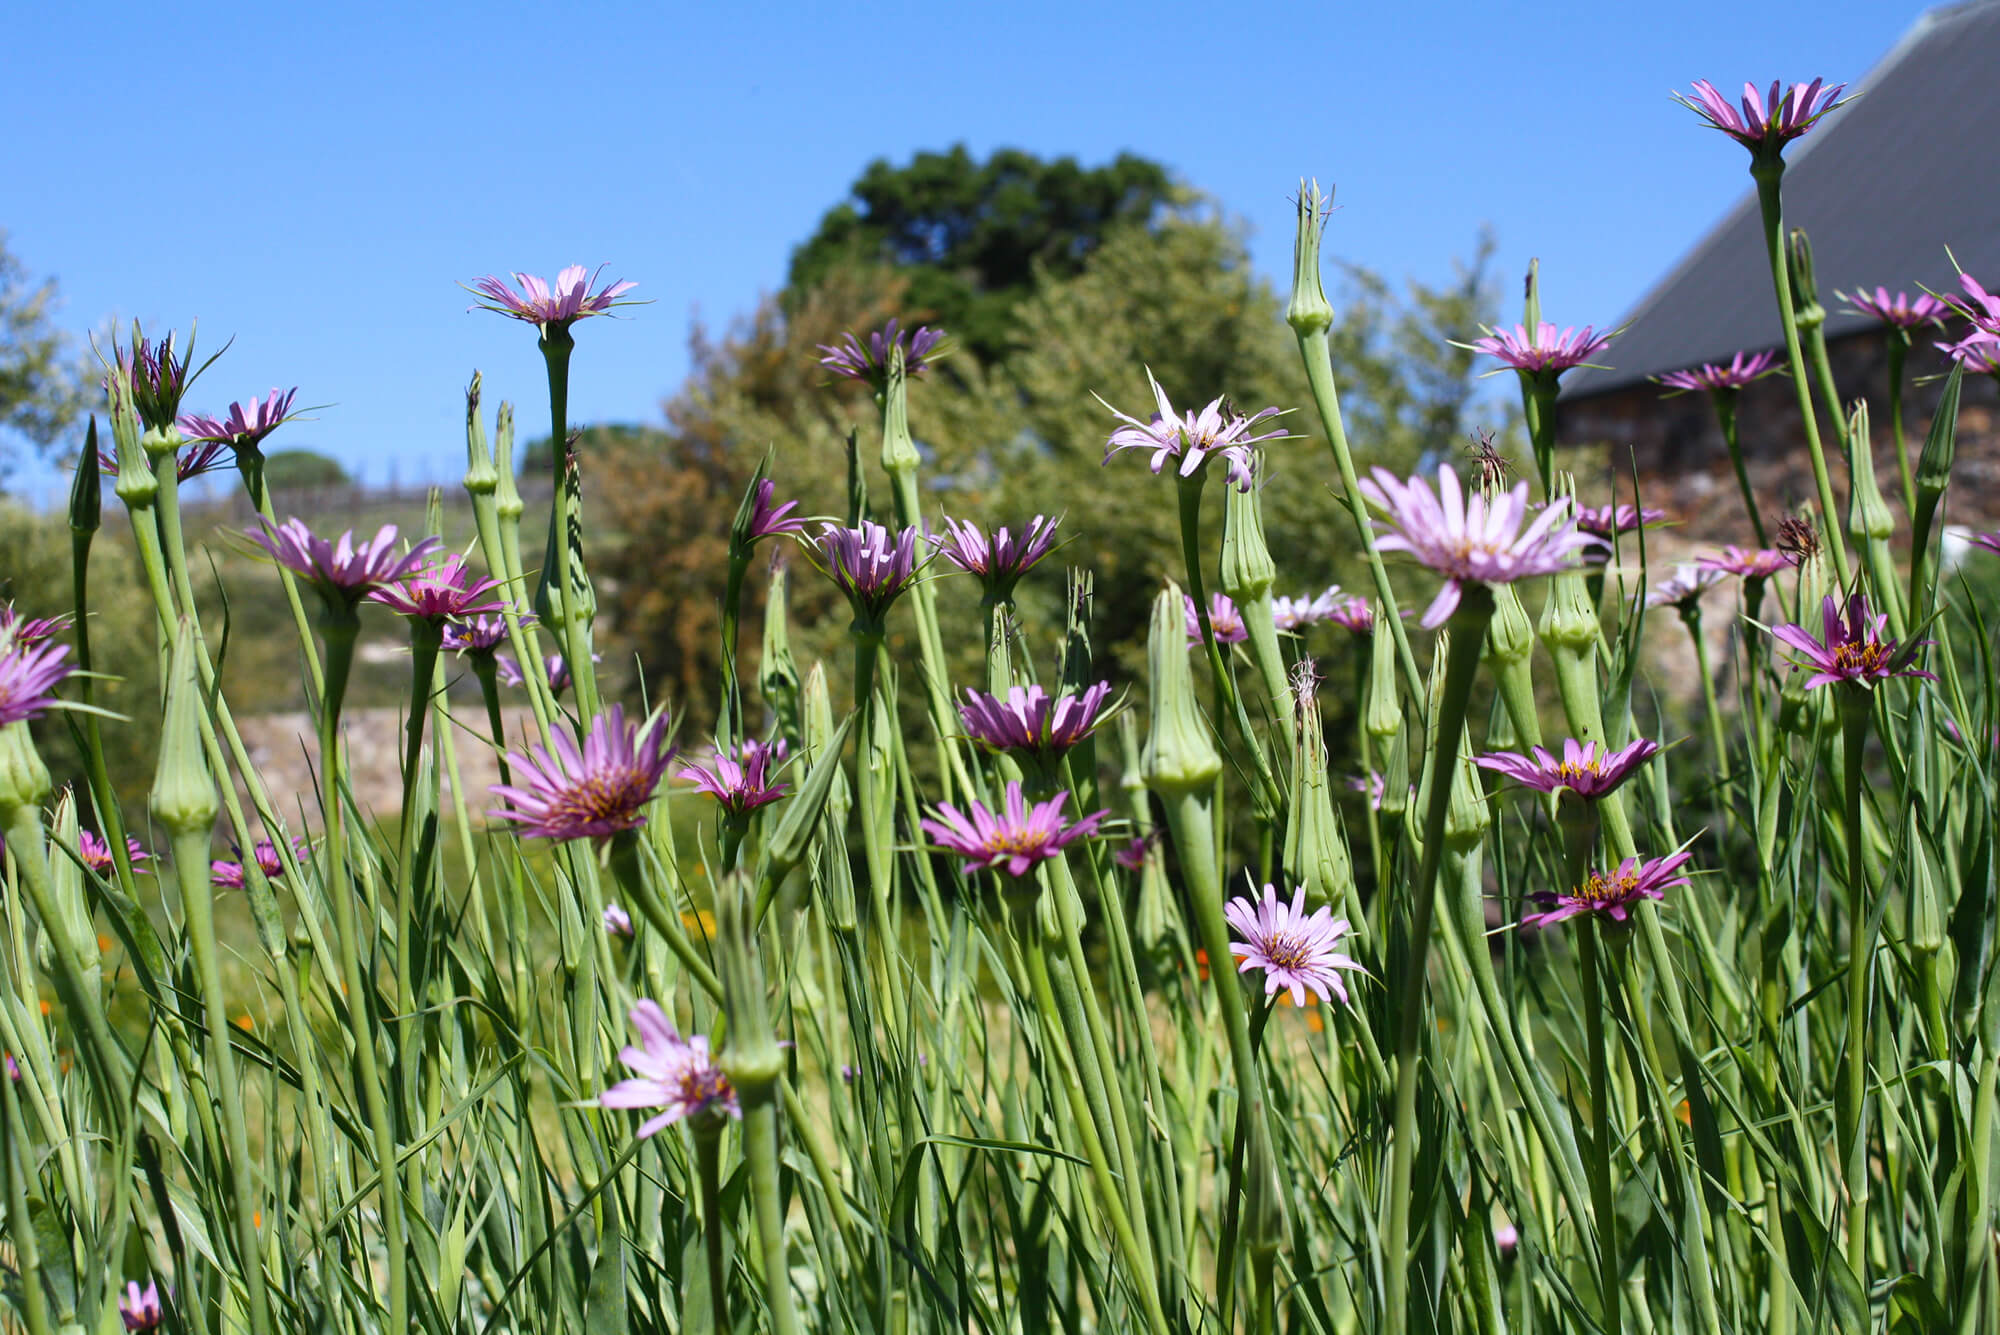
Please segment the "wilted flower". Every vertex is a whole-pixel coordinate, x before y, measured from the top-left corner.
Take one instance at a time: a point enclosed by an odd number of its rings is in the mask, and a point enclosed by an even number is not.
[[[1916,642],[1899,649],[1896,641],[1884,638],[1888,616],[1872,614],[1866,595],[1856,594],[1846,599],[1845,614],[1833,594],[1823,599],[1823,636],[1817,638],[1800,625],[1790,624],[1774,628],[1773,635],[1800,655],[1793,664],[1812,673],[1803,685],[1808,689],[1828,684],[1850,684],[1865,688],[1898,675],[1936,681],[1935,675],[1909,666],[1918,648],[1929,641]]]
[[[1113,853],[1113,860],[1119,866],[1129,871],[1137,872],[1143,869],[1151,848],[1158,842],[1161,836],[1161,830],[1157,828],[1147,834],[1135,836]]]
[[[619,704],[595,719],[580,748],[566,731],[554,734],[555,750],[536,744],[528,754],[510,753],[507,758],[520,782],[513,785],[492,785],[488,790],[511,803],[490,813],[496,818],[514,822],[525,837],[567,840],[588,837],[601,839],[645,824],[644,806],[650,801],[674,753],[664,738],[664,716],[656,715],[639,724],[628,723]]]
[[[1372,606],[1366,598],[1359,595],[1351,595],[1338,601],[1327,613],[1326,620],[1358,636],[1365,636],[1372,633],[1375,619]]]
[[[744,741],[733,756],[718,747],[707,767],[689,764],[680,770],[678,777],[694,783],[697,789],[715,798],[728,813],[739,816],[780,799],[788,790],[788,785],[769,780],[768,774],[774,765],[782,763],[787,753],[787,742],[781,738],[771,743],[753,739]]]
[[[1220,591],[1215,591],[1209,597],[1209,622],[1217,644],[1230,644],[1244,642],[1248,637],[1248,630],[1239,610],[1232,600]],[[1199,647],[1204,641],[1198,608],[1191,596],[1183,594],[1189,648]]]
[[[187,440],[218,444],[240,450],[257,446],[266,437],[291,418],[291,406],[297,392],[296,388],[282,391],[274,387],[264,401],[253,397],[246,403],[232,402],[226,417],[222,419],[200,414],[183,414],[177,422],[181,433]]]
[[[1458,607],[1463,580],[1494,585],[1571,568],[1579,551],[1601,545],[1601,540],[1577,530],[1571,504],[1561,500],[1544,508],[1526,528],[1528,486],[1522,482],[1504,494],[1464,496],[1458,478],[1448,465],[1439,465],[1437,494],[1420,475],[1403,483],[1385,469],[1376,466],[1372,479],[1358,483],[1365,498],[1388,516],[1376,522],[1385,535],[1378,539],[1379,549],[1405,551],[1447,579],[1420,623],[1429,630],[1442,625]]]
[[[1774,546],[1796,566],[1802,565],[1820,553],[1821,542],[1816,528],[1811,520],[1802,516],[1788,515],[1778,521]]]
[[[965,700],[958,708],[969,738],[994,751],[1024,751],[1044,762],[1054,760],[1089,735],[1100,722],[1100,711],[1112,688],[1108,682],[1098,682],[1079,695],[1069,694],[1053,698],[1039,685],[1011,687],[1005,699],[983,692],[965,690]]]
[[[0,726],[35,717],[59,703],[53,688],[74,670],[73,665],[61,661],[69,651],[69,646],[57,643],[23,644],[16,642],[0,647]]]
[[[647,998],[638,1002],[628,1014],[644,1047],[625,1046],[620,1053],[620,1060],[638,1074],[600,1093],[599,1106],[616,1109],[658,1108],[662,1111],[639,1126],[636,1136],[645,1139],[677,1121],[706,1114],[741,1118],[741,1109],[735,1090],[711,1057],[707,1038],[700,1034],[684,1040],[659,1004]]]
[[[1676,392],[1703,390],[1712,391],[1739,390],[1776,369],[1776,350],[1766,350],[1751,354],[1738,351],[1729,363],[1709,363],[1652,377],[1658,383]]]
[[[982,580],[988,597],[998,601],[1008,599],[1021,576],[1052,551],[1058,520],[1036,514],[1018,539],[1004,526],[988,536],[976,523],[943,517],[945,535],[930,535],[928,540],[945,560]]]
[[[1559,331],[1551,322],[1539,322],[1532,336],[1524,325],[1498,329],[1468,345],[1472,349],[1495,357],[1517,370],[1532,373],[1544,372],[1557,374],[1583,364],[1610,342],[1612,334],[1596,335],[1590,325],[1580,331],[1568,326]]]
[[[1667,518],[1664,511],[1652,508],[1641,508],[1628,503],[1620,503],[1596,507],[1578,507],[1576,526],[1582,533],[1608,540],[1624,533],[1655,525]]]
[[[903,346],[905,374],[919,377],[947,353],[939,347],[945,336],[942,330],[923,327],[907,332],[899,330],[899,321],[892,317],[882,329],[871,334],[865,347],[851,331],[842,333],[842,342],[835,345],[817,345],[821,353],[820,364],[839,376],[868,383],[879,391],[885,381],[893,347]]]
[[[435,536],[422,538],[407,554],[398,556],[395,549],[397,526],[384,524],[373,539],[357,547],[350,529],[334,543],[317,536],[296,516],[275,527],[260,519],[261,530],[245,535],[281,566],[314,584],[324,596],[354,604],[383,586],[404,580],[419,572],[442,545]]]
[[[1240,960],[1239,973],[1261,968],[1266,973],[1266,997],[1287,988],[1295,1005],[1305,1006],[1308,990],[1324,1002],[1336,997],[1345,1005],[1350,1000],[1340,971],[1361,971],[1362,965],[1338,950],[1341,938],[1351,930],[1347,920],[1333,918],[1331,906],[1323,906],[1309,916],[1305,912],[1305,890],[1299,886],[1288,905],[1272,885],[1266,885],[1259,900],[1233,898],[1224,908],[1226,920],[1241,939],[1231,943],[1231,953]]]
[[[1056,855],[1070,843],[1093,834],[1107,813],[1101,810],[1064,827],[1061,812],[1070,794],[1065,790],[1031,808],[1025,802],[1019,781],[1008,782],[1002,810],[994,813],[977,800],[970,801],[968,813],[963,814],[950,803],[942,803],[936,808],[938,819],[923,818],[921,826],[937,845],[964,858],[963,871],[969,875],[979,870],[996,869],[1018,879],[1039,863]]]
[[[24,617],[13,604],[0,605],[0,646],[18,649],[32,647],[42,643],[67,627],[71,620],[70,614],[41,618]]]
[[[1767,578],[1789,567],[1791,563],[1783,553],[1773,549],[1746,549],[1729,544],[1722,552],[1697,558],[1697,564],[1707,569],[1748,578]]]
[[[85,866],[101,875],[107,875],[112,871],[114,863],[113,851],[108,841],[92,831],[80,830],[78,837],[78,855]],[[135,837],[127,836],[126,843],[130,862],[136,871],[150,860],[151,855]]]
[[[150,1280],[143,1289],[135,1282],[128,1282],[125,1294],[118,1300],[118,1310],[125,1329],[128,1333],[154,1330],[165,1318],[156,1282]]]
[[[628,940],[634,937],[635,931],[633,921],[628,913],[616,902],[606,904],[602,916],[604,930],[612,936]]]
[[[1725,579],[1725,573],[1721,570],[1701,564],[1683,563],[1678,565],[1672,575],[1658,584],[1646,596],[1647,607],[1674,606],[1684,611],[1697,604],[1702,595]]]
[[[449,620],[502,611],[506,605],[502,600],[487,596],[503,582],[498,579],[473,575],[460,555],[450,554],[427,562],[396,582],[376,589],[368,598],[405,615],[437,625]]]
[[[1746,81],[1740,112],[1707,80],[1694,80],[1692,97],[1675,92],[1674,99],[1703,117],[1712,127],[1724,132],[1752,151],[1780,148],[1787,142],[1803,135],[1823,116],[1838,106],[1846,84],[1824,87],[1817,78],[1808,84],[1798,83],[1786,89],[1781,81],[1773,81],[1767,97]]]
[[[774,480],[766,478],[759,481],[755,489],[751,514],[745,540],[746,544],[767,537],[802,533],[806,521],[801,517],[792,517],[791,512],[799,507],[800,502],[794,499],[774,508],[771,503],[775,490]]]
[[[1619,922],[1627,921],[1631,909],[1644,899],[1663,900],[1665,889],[1690,884],[1689,877],[1675,874],[1693,856],[1684,850],[1660,859],[1626,858],[1614,872],[1592,871],[1575,891],[1563,894],[1541,892],[1531,896],[1547,911],[1523,916],[1522,925],[1545,928],[1584,914]]]
[[[1157,476],[1169,459],[1178,459],[1177,475],[1184,478],[1196,475],[1212,456],[1224,458],[1229,479],[1241,489],[1248,490],[1252,482],[1252,447],[1261,442],[1285,437],[1280,429],[1252,435],[1258,422],[1280,415],[1280,409],[1268,406],[1247,419],[1234,411],[1226,398],[1216,398],[1200,411],[1177,416],[1165,392],[1148,370],[1148,380],[1156,398],[1157,412],[1148,423],[1110,409],[1125,425],[1114,430],[1109,438],[1105,462],[1122,450],[1138,448],[1152,452],[1150,467]]]
[[[1538,791],[1550,794],[1565,788],[1584,800],[1596,800],[1614,790],[1661,748],[1651,740],[1641,738],[1616,751],[1610,751],[1594,741],[1580,744],[1574,739],[1564,739],[1561,758],[1540,746],[1531,747],[1532,755],[1507,752],[1492,753],[1478,757],[1474,763]]]
[[[628,304],[617,299],[637,285],[629,281],[614,282],[595,293],[589,292],[603,266],[594,272],[573,264],[560,271],[552,286],[539,277],[517,272],[513,276],[521,289],[518,293],[495,274],[477,279],[469,289],[487,298],[476,306],[536,325],[566,326],[578,320],[607,312],[615,306]]]
[[[284,872],[285,866],[283,858],[275,843],[269,838],[258,839],[253,847],[252,855],[266,879],[276,878]],[[211,861],[211,880],[216,887],[227,889],[243,889],[245,884],[245,870],[241,861],[227,860]],[[310,847],[301,839],[295,836],[290,840],[295,860],[302,863],[310,857]],[[231,850],[240,859],[242,855],[241,847],[231,844]]]
[[[1835,296],[1845,302],[1858,313],[1870,316],[1896,328],[1910,330],[1925,324],[1940,322],[1948,308],[1948,303],[1927,293],[1920,293],[1914,298],[1902,290],[1891,296],[1886,288],[1878,286],[1872,294],[1859,288],[1853,295],[1836,291]]]
[[[825,564],[822,569],[848,597],[858,615],[878,622],[894,600],[911,586],[922,566],[915,553],[919,530],[913,525],[893,534],[880,524],[865,520],[856,529],[829,522],[824,524],[815,545]]]

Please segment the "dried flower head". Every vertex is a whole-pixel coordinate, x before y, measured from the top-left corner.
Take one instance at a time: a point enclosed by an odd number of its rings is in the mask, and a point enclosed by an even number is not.
[[[1244,491],[1252,485],[1253,447],[1261,442],[1285,438],[1282,429],[1253,434],[1258,423],[1281,415],[1277,407],[1267,407],[1247,418],[1235,412],[1226,398],[1218,397],[1198,412],[1176,413],[1167,395],[1148,370],[1148,381],[1155,395],[1157,412],[1145,423],[1105,405],[1123,424],[1109,436],[1105,461],[1125,449],[1143,449],[1151,452],[1150,468],[1157,476],[1169,460],[1178,460],[1176,474],[1184,479],[1197,475],[1212,457],[1223,458],[1230,481]]]
[[[1289,904],[1267,883],[1260,898],[1235,897],[1225,907],[1223,914],[1239,938],[1231,943],[1231,953],[1239,959],[1239,974],[1261,968],[1265,973],[1265,996],[1287,989],[1295,1005],[1305,1006],[1308,991],[1324,1001],[1350,1002],[1341,971],[1362,971],[1362,966],[1337,948],[1351,927],[1346,920],[1333,918],[1330,905],[1306,915],[1304,887],[1297,887]]]
[[[1786,515],[1778,521],[1775,540],[1776,549],[1786,556],[1794,566],[1802,565],[1820,554],[1821,542],[1817,528],[1810,518],[1800,515]]]
[[[642,1047],[625,1046],[619,1060],[638,1074],[600,1093],[599,1106],[614,1109],[657,1108],[661,1111],[640,1125],[635,1135],[644,1140],[677,1121],[704,1116],[741,1118],[741,1107],[734,1088],[712,1058],[706,1036],[682,1037],[662,1008],[650,999],[641,999],[628,1014],[640,1037]]]

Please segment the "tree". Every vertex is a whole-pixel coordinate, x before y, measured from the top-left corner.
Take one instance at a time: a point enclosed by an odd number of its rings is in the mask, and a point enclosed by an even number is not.
[[[868,166],[846,200],[825,214],[813,236],[794,252],[784,301],[788,312],[839,268],[890,265],[907,278],[908,313],[943,324],[983,364],[1005,355],[1013,305],[1044,281],[1060,281],[1080,273],[1098,248],[1120,230],[1149,227],[1185,199],[1163,165],[1125,153],[1106,166],[1085,168],[1070,156],[1048,162],[1017,149],[999,149],[981,164],[961,144],[944,153],[920,152],[903,168],[880,158]]]
[[[52,445],[75,420],[83,402],[83,379],[70,354],[70,338],[54,324],[53,313],[59,299],[55,279],[32,283],[22,262],[8,249],[6,233],[0,230],[0,427],[16,432],[38,446]]]
[[[338,487],[351,485],[351,477],[339,461],[318,451],[294,448],[276,451],[266,456],[264,477],[267,487],[278,490]]]

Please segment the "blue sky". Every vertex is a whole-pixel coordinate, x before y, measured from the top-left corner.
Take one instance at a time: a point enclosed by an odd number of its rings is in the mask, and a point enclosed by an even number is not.
[[[494,396],[542,402],[541,364],[529,328],[478,312],[454,283],[488,272],[604,263],[655,303],[580,328],[571,413],[576,420],[651,420],[686,373],[690,320],[724,324],[781,284],[790,251],[870,160],[963,141],[979,154],[1001,145],[1098,162],[1126,149],[1159,159],[1249,224],[1258,268],[1288,283],[1292,189],[1302,173],[1338,186],[1328,250],[1390,275],[1442,278],[1490,222],[1507,276],[1542,257],[1546,314],[1560,323],[1614,323],[1748,185],[1745,153],[1667,100],[1692,80],[1860,79],[1925,9],[1906,0],[1828,0],[1806,7],[1703,0],[1667,5],[1442,1],[1397,5],[1321,2],[1240,10],[1212,4],[811,5],[385,5],[29,6],[10,20],[10,100],[35,112],[17,128],[0,221],[29,271],[61,280],[64,324],[81,336],[112,315],[165,329],[199,318],[203,344],[237,340],[193,398],[204,409],[282,384],[331,407],[276,439],[337,454],[371,481],[452,480],[462,471],[462,386],[477,366]],[[50,469],[26,469],[14,485],[34,497],[61,485]]]

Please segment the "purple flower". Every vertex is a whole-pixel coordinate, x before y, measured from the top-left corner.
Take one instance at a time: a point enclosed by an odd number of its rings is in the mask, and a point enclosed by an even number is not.
[[[1565,788],[1586,801],[1595,801],[1617,788],[1641,765],[1660,750],[1655,742],[1641,738],[1614,752],[1607,750],[1594,741],[1580,744],[1574,739],[1564,740],[1561,758],[1540,746],[1533,746],[1531,755],[1507,752],[1492,753],[1476,758],[1476,764],[1538,791],[1549,794]]]
[[[552,695],[559,695],[570,685],[571,675],[563,656],[559,654],[549,654],[543,662]],[[494,660],[499,678],[505,685],[520,686],[525,684],[526,679],[517,660],[510,655],[498,654]],[[601,661],[601,655],[593,653],[591,657],[593,663]]]
[[[1118,866],[1135,873],[1143,870],[1151,849],[1160,839],[1161,831],[1156,829],[1150,833],[1134,837],[1113,853],[1113,860]]]
[[[1331,619],[1342,601],[1339,586],[1334,585],[1312,598],[1279,597],[1273,601],[1273,617],[1277,629],[1296,633],[1313,624]]]
[[[296,388],[282,391],[274,387],[263,401],[252,397],[247,404],[232,401],[226,417],[222,419],[200,414],[187,414],[180,417],[178,423],[181,432],[188,440],[224,445],[239,450],[258,446],[262,440],[291,418],[291,406],[297,392]]]
[[[1788,624],[1771,631],[1776,638],[1802,656],[1793,660],[1795,666],[1812,671],[1804,686],[1808,689],[1828,684],[1850,684],[1865,688],[1899,675],[1935,681],[1935,675],[1909,666],[1918,648],[1929,641],[1916,642],[1899,649],[1896,641],[1883,638],[1888,616],[1872,614],[1866,595],[1856,594],[1847,599],[1844,618],[1839,604],[1831,594],[1823,598],[1823,638],[1816,638],[1800,625]]]
[[[270,838],[262,838],[253,847],[252,856],[266,879],[274,879],[284,873],[285,865],[284,860],[275,843]],[[245,869],[240,861],[216,860],[211,862],[211,880],[218,887],[226,889],[243,889],[245,884]],[[295,836],[290,840],[295,861],[302,863],[310,857],[310,847],[301,839]],[[238,845],[231,844],[231,848],[240,860],[242,852]]]
[[[490,813],[496,818],[515,822],[524,837],[569,840],[586,837],[601,839],[645,824],[644,806],[650,801],[674,753],[664,740],[664,716],[658,714],[637,725],[627,723],[621,706],[615,705],[595,719],[580,748],[567,732],[555,733],[555,752],[537,743],[528,754],[508,753],[517,784],[491,786],[488,790],[511,803]]]
[[[1892,297],[1884,287],[1878,286],[1872,294],[1859,289],[1851,295],[1836,291],[1835,295],[1857,312],[1874,318],[1884,323],[1905,331],[1942,320],[1950,304],[1925,292],[1913,298],[1901,290]]]
[[[130,348],[115,347],[112,375],[130,386],[134,409],[145,427],[162,432],[175,425],[182,399],[194,380],[215,360],[213,356],[199,368],[192,368],[192,338],[185,354],[177,350],[175,334],[158,341],[137,337]]]
[[[580,265],[571,265],[560,271],[552,286],[539,277],[517,272],[513,276],[521,289],[518,293],[495,274],[476,279],[470,290],[488,298],[475,306],[542,326],[553,324],[563,328],[580,319],[604,313],[619,305],[631,304],[617,299],[637,284],[620,280],[593,293],[589,292],[602,268],[590,272]]]
[[[817,346],[824,355],[819,363],[837,375],[870,384],[879,392],[886,380],[891,349],[899,345],[903,346],[905,371],[907,376],[921,376],[949,351],[939,347],[945,336],[942,330],[921,327],[911,332],[900,331],[898,319],[892,317],[882,329],[871,334],[865,347],[852,332],[843,332],[841,344]]]
[[[848,597],[858,616],[878,623],[894,600],[911,586],[922,567],[916,553],[919,530],[914,524],[893,535],[884,526],[865,519],[857,529],[825,522],[815,545],[825,564],[822,569]]]
[[[1323,906],[1309,916],[1305,912],[1305,887],[1298,887],[1288,905],[1272,885],[1265,885],[1261,899],[1233,898],[1224,909],[1226,920],[1241,939],[1231,943],[1231,953],[1240,960],[1239,973],[1264,969],[1266,997],[1288,989],[1295,1005],[1304,1007],[1308,990],[1325,1002],[1337,997],[1345,1005],[1350,1000],[1340,971],[1361,971],[1361,965],[1338,949],[1341,938],[1351,930],[1347,920],[1333,918],[1331,906]]]
[[[791,512],[797,509],[800,502],[792,500],[774,508],[771,503],[775,488],[774,480],[765,477],[756,484],[748,526],[742,541],[745,547],[764,537],[801,534],[806,521],[801,517],[791,517]]]
[[[770,780],[769,773],[774,766],[782,763],[787,753],[787,742],[781,738],[772,743],[753,739],[743,742],[733,757],[718,747],[707,767],[689,764],[680,770],[678,777],[694,783],[697,789],[714,797],[730,815],[740,816],[778,800],[788,791],[788,785]]]
[[[707,1038],[699,1034],[684,1040],[658,1003],[642,998],[628,1013],[644,1047],[625,1046],[619,1059],[638,1074],[600,1093],[599,1106],[615,1109],[659,1108],[663,1111],[641,1124],[636,1133],[643,1140],[677,1121],[702,1115],[742,1117],[736,1092],[711,1057]]]
[[[1710,566],[1693,563],[1679,564],[1671,576],[1657,585],[1646,596],[1646,607],[1674,606],[1685,612],[1695,606],[1703,595],[1725,578],[1725,572]]]
[[[1767,97],[1746,81],[1740,112],[1707,80],[1694,80],[1692,97],[1675,92],[1674,99],[1703,117],[1710,125],[1733,138],[1753,152],[1776,149],[1806,133],[1820,118],[1841,104],[1838,100],[1846,85],[1823,86],[1817,78],[1808,84],[1798,83],[1786,89],[1781,81],[1773,81]]]
[[[1519,483],[1506,494],[1465,496],[1453,470],[1440,464],[1436,495],[1420,475],[1404,483],[1380,466],[1373,469],[1373,479],[1359,482],[1363,497],[1389,515],[1376,523],[1385,533],[1378,541],[1379,549],[1405,551],[1447,579],[1444,586],[1420,622],[1429,630],[1442,625],[1456,611],[1464,580],[1492,585],[1573,568],[1576,554],[1603,542],[1578,530],[1569,501],[1551,503],[1527,527],[1527,483]]]
[[[10,642],[0,653],[0,726],[36,717],[59,702],[53,688],[74,670],[73,665],[61,661],[69,651],[69,645],[53,643],[31,645]]]
[[[1675,874],[1693,856],[1684,850],[1661,859],[1626,858],[1614,872],[1592,871],[1580,887],[1568,894],[1538,893],[1532,896],[1547,911],[1523,916],[1522,925],[1544,928],[1584,914],[1619,922],[1626,921],[1632,908],[1643,899],[1663,900],[1665,889],[1690,884],[1689,877]]]
[[[41,644],[67,627],[71,619],[69,613],[47,618],[28,618],[22,615],[13,604],[0,605],[0,643],[16,648],[29,648]]]
[[[1372,771],[1366,775],[1357,775],[1347,779],[1347,785],[1351,790],[1364,795],[1371,809],[1380,811],[1386,788],[1385,780],[1379,772]]]
[[[4,1057],[4,1065],[7,1076],[10,1080],[17,1081],[21,1078],[21,1072],[18,1064],[12,1053],[6,1053]]]
[[[1973,535],[1970,540],[1974,544],[1992,552],[2000,553],[2000,531]]]
[[[419,572],[442,545],[438,537],[424,537],[406,554],[398,556],[395,547],[398,530],[395,525],[384,525],[373,539],[357,547],[350,529],[334,543],[319,537],[296,516],[275,527],[260,519],[261,531],[245,535],[280,565],[312,583],[327,598],[354,604],[386,585],[406,579]]]
[[[1751,354],[1738,351],[1729,363],[1709,363],[1652,377],[1658,383],[1675,392],[1703,390],[1714,391],[1739,390],[1776,369],[1776,350],[1766,350]]]
[[[1326,620],[1347,630],[1358,637],[1372,634],[1375,619],[1372,606],[1366,598],[1359,595],[1351,595],[1339,601],[1327,614]]]
[[[1054,856],[1075,840],[1092,835],[1107,812],[1100,810],[1066,827],[1062,824],[1062,810],[1070,794],[1064,790],[1051,799],[1028,808],[1018,780],[1007,783],[1003,809],[995,813],[974,799],[965,815],[947,802],[937,806],[938,819],[922,819],[921,826],[937,845],[964,858],[963,872],[968,875],[983,869],[1003,870],[1009,877],[1023,877],[1039,863]]]
[[[1981,373],[2000,377],[2000,336],[1975,329],[1960,342],[1937,341],[1934,346],[1948,354],[1953,360],[1975,374]]]
[[[1052,762],[1089,735],[1100,722],[1100,711],[1112,688],[1108,682],[1098,682],[1079,695],[1069,694],[1053,698],[1039,685],[1011,687],[1005,699],[969,689],[958,708],[969,738],[993,751],[1025,751],[1043,763]]]
[[[1655,525],[1667,518],[1664,511],[1651,508],[1639,508],[1627,502],[1599,507],[1578,507],[1576,526],[1581,532],[1608,541],[1620,534]]]
[[[1225,398],[1217,398],[1200,411],[1177,415],[1163,389],[1148,371],[1148,381],[1156,397],[1157,411],[1148,423],[1110,409],[1124,425],[1114,430],[1109,438],[1105,462],[1121,450],[1137,448],[1151,451],[1150,469],[1157,476],[1169,459],[1178,459],[1177,475],[1184,478],[1195,476],[1212,456],[1225,459],[1229,480],[1246,492],[1252,484],[1252,447],[1260,442],[1285,438],[1282,429],[1252,435],[1257,423],[1280,414],[1276,407],[1266,407],[1247,419],[1236,413]]]
[[[1523,324],[1491,331],[1488,336],[1469,344],[1472,349],[1495,357],[1520,372],[1557,374],[1585,363],[1611,340],[1612,334],[1596,335],[1589,325],[1579,331],[1567,326],[1559,332],[1551,322],[1539,322],[1532,336]]]
[[[459,555],[451,554],[427,562],[397,582],[377,589],[368,597],[402,614],[440,626],[444,621],[504,610],[505,602],[486,596],[502,584],[498,579],[473,575]]]
[[[988,597],[1000,602],[1010,598],[1017,580],[1052,550],[1058,521],[1036,514],[1018,539],[1005,526],[989,535],[975,523],[945,516],[942,521],[947,533],[928,537],[940,556],[962,570],[981,579]]]
[[[461,654],[493,653],[509,634],[504,615],[477,615],[465,620],[448,622],[443,626],[443,646]],[[515,678],[509,684],[519,684],[519,666],[513,659],[507,659]],[[522,613],[519,618],[523,625],[531,624],[535,619],[532,613]]]
[[[164,1313],[156,1282],[149,1281],[143,1290],[136,1282],[128,1282],[125,1294],[118,1300],[118,1311],[127,1333],[153,1330],[163,1322]]]
[[[612,936],[629,940],[635,936],[634,924],[629,914],[615,902],[606,904],[602,916],[604,930]]]
[[[1503,1258],[1511,1257],[1519,1247],[1519,1231],[1513,1224],[1501,1224],[1494,1229],[1493,1236],[1496,1248]]]
[[[1245,641],[1248,637],[1247,627],[1237,606],[1222,592],[1216,591],[1211,594],[1209,602],[1209,622],[1217,644],[1231,644]],[[1184,594],[1185,613],[1189,648],[1195,648],[1204,644],[1199,612],[1192,596]]]
[[[229,446],[225,443],[202,443],[198,442],[178,452],[176,456],[176,480],[180,482],[222,468],[230,462]],[[100,446],[97,457],[100,471],[109,475],[116,475],[120,469],[116,450],[107,450]]]
[[[107,840],[92,831],[80,830],[78,838],[78,856],[85,866],[101,875],[109,875],[114,865],[113,851]],[[127,836],[126,843],[130,862],[136,871],[150,860],[151,855],[135,837]]]
[[[1783,553],[1772,549],[1745,549],[1729,544],[1722,552],[1697,558],[1697,564],[1708,569],[1747,578],[1767,578],[1789,567],[1791,563]]]

